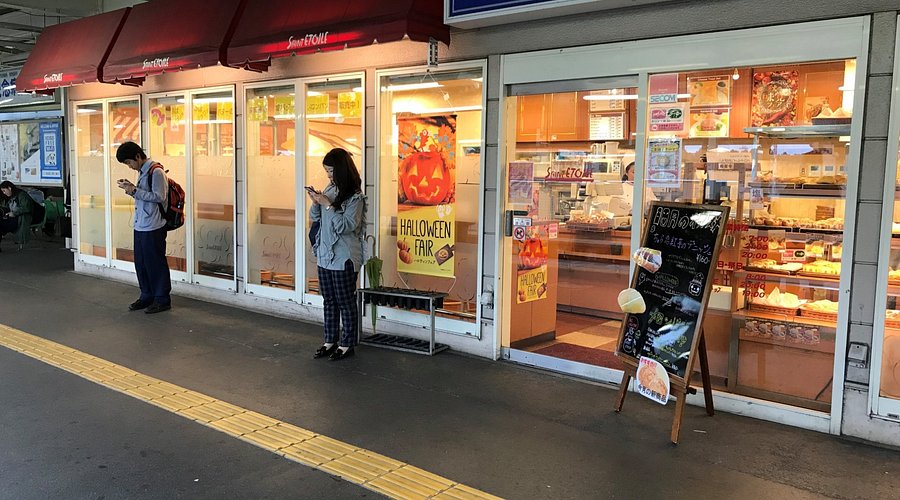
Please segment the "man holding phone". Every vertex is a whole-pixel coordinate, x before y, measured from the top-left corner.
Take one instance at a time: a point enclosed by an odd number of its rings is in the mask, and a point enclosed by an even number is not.
[[[168,183],[163,167],[150,160],[138,144],[128,141],[119,146],[116,155],[117,161],[140,173],[136,184],[124,178],[117,181],[118,186],[135,199],[134,236],[134,263],[140,289],[140,297],[128,307],[130,311],[145,309],[145,313],[152,314],[171,309],[171,282],[166,253],[166,240],[167,230],[162,211],[167,201]]]

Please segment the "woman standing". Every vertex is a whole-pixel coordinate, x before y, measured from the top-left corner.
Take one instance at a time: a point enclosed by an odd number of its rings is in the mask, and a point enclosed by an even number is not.
[[[2,206],[4,206],[3,217],[0,221],[0,239],[6,233],[14,233],[15,241],[20,249],[25,245],[32,222],[36,204],[29,194],[16,186],[8,180],[0,183],[0,192],[3,196]]]
[[[360,175],[349,153],[343,149],[334,148],[323,158],[323,167],[331,182],[321,193],[310,186],[306,188],[313,203],[310,209],[310,217],[314,224],[319,223],[318,235],[314,235],[313,252],[317,259],[319,284],[324,301],[324,344],[314,354],[315,358],[329,356],[331,360],[339,360],[353,355],[357,337],[359,313],[355,295],[359,269],[362,265],[366,210],[366,198],[362,193]]]

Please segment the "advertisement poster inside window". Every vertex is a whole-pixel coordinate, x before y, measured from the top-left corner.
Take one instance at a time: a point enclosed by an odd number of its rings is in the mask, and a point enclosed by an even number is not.
[[[455,272],[454,248],[455,244],[456,140],[456,115],[398,117],[398,194],[397,265],[400,272],[443,277],[453,277]]]
[[[248,106],[247,113],[249,121],[257,122],[266,120],[268,113],[268,101],[266,97],[253,97],[248,102]]]
[[[681,174],[681,140],[676,138],[649,138],[648,153],[647,186],[653,188],[671,188],[680,186]]]
[[[509,203],[526,205],[532,202],[532,192],[534,181],[534,164],[531,162],[509,162]]]
[[[527,227],[520,226],[525,230],[525,237],[520,241],[514,241],[516,254],[517,272],[517,303],[521,304],[546,298],[548,290],[547,275],[548,252],[549,246],[549,234],[547,225],[534,225]]]
[[[42,139],[39,127],[41,122],[26,122],[18,124],[19,142],[19,156],[20,182],[27,185],[40,184],[47,181],[42,181],[41,166],[41,159]]]
[[[690,106],[697,107],[711,106],[715,107],[728,106],[731,104],[731,87],[732,77],[725,75],[719,76],[688,78],[688,87],[691,97]]]
[[[799,84],[799,73],[795,71],[777,71],[773,72],[754,72],[753,77],[752,106],[751,126],[790,126],[795,125],[797,102],[797,96]]]
[[[650,131],[655,132],[671,132],[677,135],[683,132],[685,127],[685,103],[672,103],[674,104],[656,105],[650,105]]]
[[[691,108],[690,119],[691,125],[689,131],[689,137],[728,137],[729,133],[729,128],[730,108],[705,108],[697,109]]]
[[[362,98],[362,92],[342,92],[338,94],[338,111],[341,116],[351,118],[356,118],[361,116]]]

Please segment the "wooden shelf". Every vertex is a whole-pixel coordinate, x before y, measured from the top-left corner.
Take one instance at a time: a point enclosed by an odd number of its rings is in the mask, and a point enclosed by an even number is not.
[[[735,276],[747,274],[761,275],[772,279],[773,281],[778,280],[785,283],[803,286],[807,284],[806,282],[812,281],[814,282],[838,284],[840,280],[839,274],[832,278],[816,277],[800,275],[793,275],[763,272],[751,270],[742,270],[740,271],[734,271]]]

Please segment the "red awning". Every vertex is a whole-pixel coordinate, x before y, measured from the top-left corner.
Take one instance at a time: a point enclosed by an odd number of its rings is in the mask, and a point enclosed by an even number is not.
[[[229,66],[256,69],[269,63],[271,58],[333,50],[401,40],[406,36],[415,41],[427,41],[431,38],[450,44],[449,28],[443,24],[443,0],[331,0],[327,1],[303,0],[247,0],[247,6],[239,20],[233,37],[226,49],[225,61]]]
[[[51,26],[44,29],[24,65],[16,81],[17,91],[37,91],[43,93],[52,93],[52,89],[77,84],[101,81],[101,70],[128,16],[130,8],[126,8]]]
[[[230,38],[236,19],[246,0],[219,0],[212,2],[201,0],[154,0],[134,6],[113,49],[103,69],[103,81],[138,85],[146,76],[181,70],[212,66],[219,64],[222,50]]]

